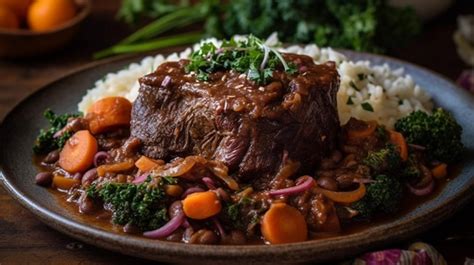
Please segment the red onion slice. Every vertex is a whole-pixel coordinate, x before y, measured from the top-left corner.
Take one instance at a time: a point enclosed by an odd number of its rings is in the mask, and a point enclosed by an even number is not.
[[[202,188],[198,187],[191,187],[184,191],[184,194],[183,192],[182,197],[183,199],[187,197],[189,195],[193,193],[199,192],[203,192],[204,190]]]
[[[313,178],[308,176],[307,179],[300,183],[292,187],[277,190],[269,191],[269,194],[273,196],[284,195],[290,195],[300,193],[306,191],[310,189],[314,186],[315,182]]]
[[[184,228],[186,228],[191,227],[191,226],[188,220],[187,221],[186,217],[181,226]]]
[[[163,80],[161,84],[161,87],[165,88],[169,86],[171,82],[171,77],[167,75],[166,75]]]
[[[411,185],[407,183],[407,187],[409,188],[410,192],[414,194],[414,195],[421,196],[427,195],[431,193],[434,189],[434,182],[432,179],[429,184],[422,188],[416,188]]]
[[[182,225],[185,220],[185,216],[183,211],[181,211],[167,223],[163,226],[155,230],[151,231],[144,232],[143,235],[144,236],[148,238],[153,238],[153,239],[166,237],[170,235],[177,229]]]
[[[136,177],[135,178],[132,182],[132,183],[137,184],[143,183],[147,178],[150,174],[147,172],[145,173],[144,173]]]
[[[208,188],[208,189],[212,190],[216,189],[215,183],[211,178],[207,177],[203,177],[202,180],[204,183]]]
[[[408,144],[408,146],[413,148],[414,149],[422,151],[426,150],[426,147],[420,145],[412,144]]]
[[[226,236],[225,231],[221,223],[217,218],[213,218],[214,225],[215,225],[221,237],[222,238]]]
[[[100,151],[95,154],[93,162],[95,167],[97,167],[101,165],[110,157],[108,153],[104,151]]]

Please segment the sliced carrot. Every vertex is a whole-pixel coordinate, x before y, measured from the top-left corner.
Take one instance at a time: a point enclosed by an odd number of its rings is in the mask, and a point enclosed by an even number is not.
[[[86,118],[89,122],[89,128],[92,133],[97,134],[105,132],[121,127],[130,126],[132,105],[126,98],[120,97],[108,97],[97,101],[89,108],[87,113]]]
[[[273,203],[268,211],[264,215],[261,222],[261,232],[266,241],[272,244],[279,244],[305,241],[308,235],[307,226],[304,216],[295,208],[282,202]]]
[[[68,190],[73,187],[80,185],[80,181],[75,179],[69,178],[63,177],[65,176],[55,175],[53,178],[53,186],[59,189],[64,190]]]
[[[404,162],[405,161],[408,159],[408,147],[404,137],[401,133],[391,130],[389,130],[390,136],[390,142],[397,146],[400,153],[400,156]]]
[[[433,177],[437,178],[438,179],[443,178],[447,176],[447,165],[446,163],[442,163],[436,166],[431,170]]]
[[[82,130],[75,133],[66,143],[60,153],[59,161],[58,162],[60,167],[71,173],[83,172],[90,168],[93,164],[94,156],[97,152],[98,148],[97,142],[94,136],[92,136],[88,130]]]
[[[117,173],[127,171],[133,168],[135,166],[134,165],[133,161],[129,160],[127,161],[121,162],[113,164],[102,165],[98,167],[97,168],[97,172],[98,176],[102,177],[105,176],[106,173]]]
[[[348,191],[340,192],[332,191],[320,188],[321,187],[314,187],[315,191],[324,195],[328,198],[335,202],[347,204],[355,202],[361,199],[365,196],[366,192],[366,188],[364,183],[360,183],[358,189],[357,189],[353,191]]]
[[[161,164],[154,160],[145,156],[141,156],[135,163],[135,165],[140,171],[145,172],[149,171],[161,165]]]
[[[183,210],[186,216],[190,218],[200,220],[208,218],[217,214],[221,211],[222,206],[217,194],[211,191],[206,191],[204,192],[199,192],[193,193],[187,196],[183,201]]]
[[[358,129],[352,128],[347,131],[347,136],[349,140],[355,140],[365,138],[371,136],[375,132],[377,127],[377,123],[373,121],[368,121],[370,122],[367,122],[365,127],[363,128],[356,128]]]

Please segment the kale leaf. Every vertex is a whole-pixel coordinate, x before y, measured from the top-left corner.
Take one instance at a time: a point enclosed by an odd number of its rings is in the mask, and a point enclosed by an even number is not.
[[[168,220],[166,203],[163,187],[166,183],[173,182],[170,178],[160,180],[158,185],[152,185],[150,176],[144,183],[138,185],[130,183],[107,183],[99,188],[95,185],[91,185],[87,191],[87,195],[92,198],[101,198],[105,205],[110,205],[111,209],[113,213],[112,220],[115,224],[123,225],[130,224],[134,225],[143,231],[147,231],[156,229],[162,226]]]
[[[46,154],[49,152],[63,147],[67,140],[72,136],[71,133],[67,132],[63,134],[59,137],[54,138],[54,134],[63,128],[68,123],[68,119],[83,116],[80,114],[67,114],[57,115],[49,109],[44,112],[44,117],[48,120],[50,127],[49,129],[41,129],[39,134],[33,147],[34,154]]]

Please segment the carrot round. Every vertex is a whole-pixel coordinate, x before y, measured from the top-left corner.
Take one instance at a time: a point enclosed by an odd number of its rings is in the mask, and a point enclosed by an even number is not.
[[[55,175],[53,178],[53,186],[59,189],[64,190],[68,190],[73,187],[76,186],[80,185],[80,181],[75,179],[69,178],[63,177],[65,176]]]
[[[365,196],[366,192],[366,188],[364,183],[360,183],[359,188],[353,191],[348,191],[338,192],[320,188],[318,187],[314,187],[315,191],[324,195],[328,198],[335,202],[339,203],[343,203],[347,204],[355,202],[361,199]]]
[[[305,241],[308,235],[307,226],[304,216],[295,208],[284,203],[280,202],[272,204],[269,210],[265,213],[261,222],[261,232],[266,241],[272,244],[279,244]]]
[[[208,218],[217,214],[221,211],[222,206],[220,201],[218,197],[215,192],[209,191],[199,192],[193,193],[187,196],[182,202],[183,206],[183,210],[186,216],[193,219],[200,220]]]
[[[109,131],[119,127],[130,126],[132,105],[126,98],[120,97],[108,97],[97,101],[89,108],[86,118],[89,122],[89,126],[90,130],[93,134],[97,134]]]
[[[67,171],[71,173],[83,172],[90,168],[93,163],[94,157],[98,150],[98,146],[95,137],[91,135],[89,131],[85,130],[82,130],[75,133],[66,143],[60,153],[59,162],[59,166]]]
[[[431,170],[433,177],[437,178],[438,179],[446,177],[447,173],[447,165],[446,163],[442,163],[436,166]]]
[[[156,161],[145,156],[141,156],[135,163],[135,165],[140,171],[145,172],[149,171],[161,165]]]
[[[408,159],[408,147],[406,142],[405,139],[401,133],[391,130],[390,131],[390,142],[394,144],[398,149],[402,160],[405,161]]]

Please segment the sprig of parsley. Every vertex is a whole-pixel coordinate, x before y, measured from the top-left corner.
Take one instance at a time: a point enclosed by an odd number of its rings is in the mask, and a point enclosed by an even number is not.
[[[54,134],[63,128],[67,123],[68,119],[81,116],[81,114],[67,114],[57,115],[49,109],[44,112],[44,116],[48,121],[50,125],[50,129],[41,129],[39,134],[33,147],[34,154],[45,154],[58,148],[62,148],[67,140],[72,136],[71,133],[66,132],[59,137],[54,138]]]
[[[209,74],[217,71],[226,70],[234,70],[241,73],[245,73],[248,79],[260,85],[266,84],[272,80],[273,72],[278,69],[282,69],[290,75],[297,72],[296,66],[292,63],[287,63],[280,53],[273,48],[266,45],[257,37],[251,35],[246,39],[238,41],[233,38],[229,40],[224,41],[220,47],[216,47],[213,43],[209,42],[202,45],[199,50],[193,52],[190,58],[190,62],[186,67],[186,73],[194,72],[197,76],[198,80],[205,81],[209,80]]]

